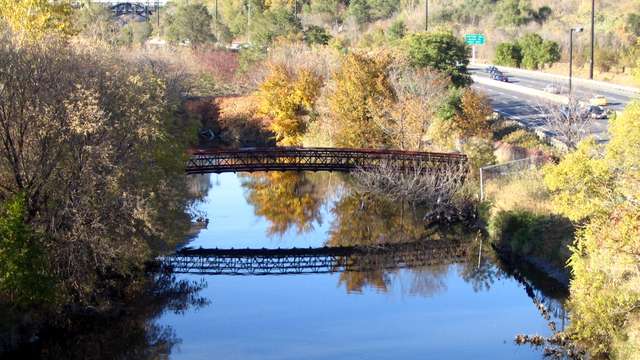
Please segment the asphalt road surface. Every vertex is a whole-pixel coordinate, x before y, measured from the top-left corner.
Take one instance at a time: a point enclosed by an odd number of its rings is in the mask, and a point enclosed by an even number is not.
[[[626,105],[633,99],[633,95],[623,91],[601,88],[595,88],[581,84],[574,83],[572,87],[575,95],[581,100],[587,101],[595,95],[602,95],[606,97],[609,103],[608,107],[615,111],[622,111]],[[568,88],[568,82],[562,80],[550,78],[545,74],[537,74],[533,75],[518,73],[503,72],[509,78],[509,82],[515,84],[543,91],[546,85],[553,84],[562,90],[561,95],[566,95]],[[490,78],[490,75],[484,71],[484,67],[470,67],[469,69],[472,75],[481,76]]]
[[[544,132],[548,135],[553,136],[552,132],[546,127],[544,121],[546,100],[533,96],[476,83],[473,87],[487,95],[494,110],[505,116],[521,122],[528,127]],[[634,97],[630,94],[626,94],[622,91],[602,89],[592,89],[585,86],[573,84],[574,93],[581,100],[587,101],[595,95],[603,95],[609,100],[608,108],[620,112]],[[548,84],[555,84],[562,89],[562,85],[566,88],[568,84],[561,84],[558,80],[552,81],[545,79],[544,75],[537,76],[517,74],[512,74],[505,72],[511,83],[539,90],[543,90]],[[589,131],[600,141],[607,141],[608,137],[607,130],[608,120],[594,120]],[[475,76],[491,77],[484,70],[484,68],[470,67],[470,72]]]

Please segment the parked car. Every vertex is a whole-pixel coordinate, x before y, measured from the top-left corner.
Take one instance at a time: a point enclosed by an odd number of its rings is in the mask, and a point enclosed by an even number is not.
[[[543,90],[546,92],[553,94],[560,94],[560,88],[557,86],[553,84],[549,84],[545,86]]]
[[[601,95],[596,95],[589,100],[589,104],[593,106],[606,106],[608,105],[608,101],[607,98]]]

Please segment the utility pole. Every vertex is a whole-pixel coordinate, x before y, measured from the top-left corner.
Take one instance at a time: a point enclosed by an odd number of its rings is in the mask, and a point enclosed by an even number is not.
[[[425,31],[428,31],[428,26],[429,8],[429,0],[425,0]]]
[[[214,34],[216,38],[216,42],[218,42],[218,0],[215,0],[215,16],[214,21],[215,19],[214,26]]]
[[[574,32],[578,33],[583,31],[583,27],[577,27],[575,28],[571,28],[570,31],[570,41],[569,46],[570,44],[569,53],[569,96],[571,96],[572,90],[572,74],[573,52],[573,34]]]
[[[591,52],[590,56],[591,58],[590,62],[589,79],[593,79],[594,73],[594,59],[595,37],[595,0],[592,0],[591,15]]]
[[[247,17],[247,42],[250,43],[251,43],[251,35],[250,31],[251,19],[251,0],[248,0],[247,5],[248,10]]]

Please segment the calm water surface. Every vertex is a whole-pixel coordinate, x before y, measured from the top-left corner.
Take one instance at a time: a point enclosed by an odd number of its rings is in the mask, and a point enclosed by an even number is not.
[[[548,324],[536,307],[531,295],[549,306],[557,317],[562,314],[559,297],[536,281],[528,295],[522,280],[517,281],[485,245],[478,263],[480,246],[475,236],[453,235],[467,240],[468,257],[455,263],[444,258],[436,265],[355,273],[248,276],[178,274],[180,280],[205,281],[206,287],[197,294],[209,300],[208,305],[179,312],[166,311],[154,320],[154,326],[171,329],[179,341],[171,350],[170,359],[542,359],[542,350],[513,344],[514,336],[519,333],[551,335]],[[365,245],[412,240],[427,236],[428,231],[420,226],[421,211],[388,202],[358,198],[350,189],[348,179],[336,174],[269,173],[249,175],[224,174],[198,178],[200,191],[206,192],[206,199],[197,206],[197,211],[210,220],[208,226],[195,235],[187,246],[209,248],[278,248]],[[562,320],[552,316],[553,320],[561,327]]]

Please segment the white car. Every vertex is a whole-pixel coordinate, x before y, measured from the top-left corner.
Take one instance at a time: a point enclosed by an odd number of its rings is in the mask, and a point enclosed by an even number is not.
[[[560,88],[557,86],[553,84],[548,84],[550,85],[546,85],[543,90],[546,92],[553,94],[560,94]]]

